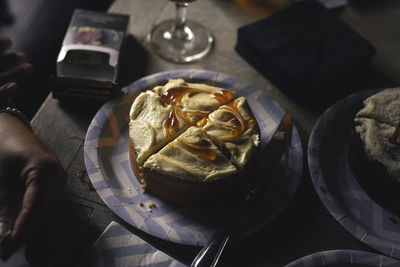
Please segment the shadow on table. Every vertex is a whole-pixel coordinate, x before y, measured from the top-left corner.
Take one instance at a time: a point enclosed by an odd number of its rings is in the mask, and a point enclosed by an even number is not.
[[[26,245],[26,257],[29,263],[34,267],[39,266],[43,267],[48,266],[58,266],[60,267],[75,266],[79,258],[83,256],[82,253],[87,246],[86,241],[89,234],[88,221],[92,213],[92,209],[78,204],[61,200],[58,204],[56,209],[49,217],[44,219],[42,223],[30,238]]]
[[[318,111],[322,111],[331,106],[336,102],[345,97],[351,94],[366,90],[381,88],[395,87],[396,83],[379,71],[371,66],[367,65],[350,71],[340,77],[336,77],[329,82],[325,82],[320,88],[320,89],[313,92],[307,92],[304,97],[298,97],[294,96],[289,93],[288,96],[293,98],[294,101],[303,106]]]
[[[121,57],[119,78],[119,82],[122,87],[126,86],[138,79],[146,75],[146,68],[148,60],[149,55],[147,51],[132,35],[127,35],[123,54]]]
[[[288,207],[273,221],[267,226],[250,237],[242,241],[229,245],[227,249],[223,254],[220,262],[227,263],[220,266],[246,266],[246,260],[251,259],[255,264],[251,266],[281,266],[301,257],[320,251],[336,249],[340,248],[345,249],[353,249],[371,251],[371,250],[348,233],[344,231],[340,224],[332,217],[323,205],[313,187],[308,171],[304,171],[300,184],[296,193]]]

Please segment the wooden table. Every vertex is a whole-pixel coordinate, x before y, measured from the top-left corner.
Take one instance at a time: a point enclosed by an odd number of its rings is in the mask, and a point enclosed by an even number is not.
[[[201,61],[189,64],[173,64],[165,61],[153,54],[145,40],[146,35],[154,25],[163,20],[174,16],[174,6],[167,0],[117,0],[108,11],[132,15],[129,31],[131,36],[125,62],[122,66],[124,84],[128,84],[140,77],[163,71],[186,68],[211,70],[232,75],[263,90],[292,115],[301,137],[305,154],[309,136],[313,127],[321,112],[297,104],[283,93],[260,74],[235,52],[236,34],[239,27],[263,18],[290,4],[290,1],[226,0],[204,0],[193,2],[188,11],[190,17],[208,27],[215,36],[215,44],[210,55]],[[91,244],[112,220],[122,223],[120,218],[111,212],[91,187],[85,169],[83,147],[85,135],[90,122],[100,105],[96,103],[83,106],[58,101],[49,95],[33,119],[32,124],[35,132],[56,155],[67,170],[69,179],[63,194],[64,206],[65,211],[72,209],[70,203],[86,208],[87,213],[80,217],[89,225],[74,229],[69,224],[70,218],[63,218],[69,213],[61,211],[58,219],[65,232],[51,242],[57,249],[47,255],[53,265],[48,266],[73,266],[67,264],[76,260],[83,248]],[[261,264],[281,265],[298,258],[318,251],[336,249],[357,249],[373,251],[343,229],[333,218],[323,206],[313,188],[308,171],[307,161],[305,157],[304,173],[298,190],[288,208],[272,223],[253,236],[229,247],[223,255],[222,262],[233,259],[240,266],[254,266]],[[396,13],[400,12],[400,3],[396,1],[386,1],[381,4],[355,4],[335,12],[364,36],[377,48],[377,53],[371,64],[373,77],[368,77],[371,86],[384,86],[400,81],[400,55],[397,50],[400,44],[400,34],[397,30],[398,20]],[[131,231],[166,252],[171,252],[188,264],[200,249],[169,243],[150,236],[132,227]],[[65,247],[78,247],[75,251],[66,252]],[[382,76],[390,77],[392,82]]]

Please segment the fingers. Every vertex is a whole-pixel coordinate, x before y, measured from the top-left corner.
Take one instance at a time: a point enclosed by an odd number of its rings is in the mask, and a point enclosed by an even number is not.
[[[26,189],[23,197],[21,210],[17,216],[10,234],[0,243],[0,256],[3,260],[7,260],[15,250],[19,248],[26,239],[29,232],[37,221],[46,218],[45,214],[49,211],[53,200],[58,193],[58,189],[65,181],[65,173],[55,158],[50,157],[45,159],[33,168],[28,171],[25,182]]]
[[[4,84],[10,82],[21,82],[24,80],[32,73],[33,69],[32,65],[29,63],[24,63],[3,72],[0,72],[0,84]]]
[[[5,54],[6,49],[12,45],[11,39],[0,37],[0,85],[9,82],[21,82],[27,78],[31,73],[33,69],[31,64],[27,62],[28,60],[25,54],[21,52],[13,52]]]
[[[43,194],[40,194],[40,187],[36,184],[32,184],[26,191],[23,200],[22,204],[22,208],[15,222],[11,231],[3,240],[0,246],[0,256],[2,260],[6,261],[22,244],[26,238],[26,231],[30,225],[32,225],[34,219],[40,211],[40,203],[45,201],[43,199]]]
[[[2,105],[3,105],[10,102],[17,91],[18,89],[18,84],[14,82],[10,82],[12,83],[8,83],[2,86],[0,86],[0,105]],[[1,109],[2,107],[0,106],[0,107]]]
[[[0,258],[5,261],[6,261],[19,246],[16,242],[13,241],[10,237],[12,233],[12,228],[15,221],[16,215],[16,208],[13,203],[8,203],[10,204],[4,207],[3,207],[1,212],[2,214],[0,217]]]
[[[13,52],[11,53],[5,54],[0,56],[0,72],[6,71],[6,70],[22,64],[22,63],[26,63],[28,60],[27,56],[24,53],[20,52]]]
[[[15,192],[14,190],[1,190],[0,195],[0,239],[4,238],[12,228],[16,218],[16,205],[15,201],[16,197]]]
[[[12,45],[12,43],[10,39],[9,38],[1,37],[0,38],[0,52],[3,52],[4,51]]]

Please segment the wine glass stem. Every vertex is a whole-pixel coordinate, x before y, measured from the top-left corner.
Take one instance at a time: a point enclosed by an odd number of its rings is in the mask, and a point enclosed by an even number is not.
[[[187,21],[187,9],[188,3],[176,3],[176,14],[175,23],[171,33],[172,37],[172,38],[180,40],[185,40],[189,41],[193,39],[193,34],[189,27],[188,27],[186,23]]]

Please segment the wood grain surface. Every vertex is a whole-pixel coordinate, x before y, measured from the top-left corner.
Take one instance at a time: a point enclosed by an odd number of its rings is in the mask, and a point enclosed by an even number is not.
[[[154,25],[166,19],[174,18],[174,5],[168,0],[117,0],[111,6],[108,12],[128,14],[131,16],[127,46],[121,68],[121,84],[126,85],[141,77],[162,71],[191,68],[222,72],[238,78],[263,90],[292,115],[295,124],[299,131],[305,152],[312,128],[322,111],[316,111],[297,104],[277,88],[239,56],[234,50],[238,27],[257,21],[289,5],[292,1],[254,0],[201,0],[191,3],[188,10],[189,18],[197,21],[209,28],[215,38],[215,43],[211,53],[201,61],[188,64],[175,64],[164,61],[153,53],[146,40],[146,36]],[[345,231],[330,215],[321,204],[311,184],[305,158],[304,174],[299,189],[288,209],[271,224],[254,236],[239,243],[229,246],[221,261],[221,267],[226,262],[235,262],[240,266],[260,266],[267,263],[277,267],[295,259],[318,251],[332,249],[354,249],[371,250]],[[32,120],[34,131],[56,155],[67,170],[69,179],[63,194],[64,199],[88,207],[93,210],[88,226],[93,230],[85,241],[90,245],[112,220],[123,222],[109,210],[91,187],[85,168],[83,157],[83,145],[86,132],[91,120],[102,103],[91,103],[83,105],[63,102],[55,99],[50,94]],[[400,2],[388,1],[378,8],[371,3],[363,5],[357,3],[335,12],[376,46],[377,53],[372,62],[368,86],[385,86],[393,81],[397,83],[400,76],[400,53],[393,53],[400,44],[399,31],[395,31],[396,27],[387,28],[398,24]],[[152,237],[131,227],[130,230],[155,246],[187,263],[191,261],[199,249],[169,243]],[[364,85],[366,81],[359,81]]]

